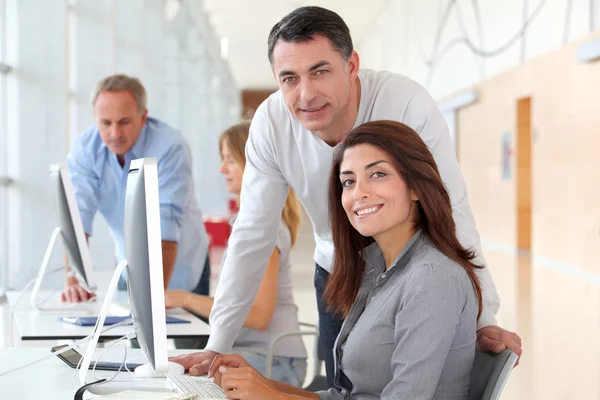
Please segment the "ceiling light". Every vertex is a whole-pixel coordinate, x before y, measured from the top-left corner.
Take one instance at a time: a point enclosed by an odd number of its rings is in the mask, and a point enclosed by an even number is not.
[[[222,59],[225,60],[228,58],[228,39],[226,36],[222,36],[220,42],[220,54]]]

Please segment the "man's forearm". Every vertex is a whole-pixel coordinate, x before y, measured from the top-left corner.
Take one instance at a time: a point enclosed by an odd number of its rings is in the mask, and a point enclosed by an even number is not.
[[[70,275],[69,276],[70,270],[71,269],[67,269],[66,272],[66,286],[69,286],[78,284],[78,281],[74,276]]]
[[[78,281],[76,277],[71,273],[71,269],[69,266],[69,261],[68,256],[65,252],[64,255],[63,260],[65,268],[66,286],[68,286],[78,284]],[[85,233],[86,241],[89,245],[89,239],[90,235],[87,233]]]
[[[177,242],[169,241],[162,241],[163,274],[164,280],[164,288],[167,289],[174,269],[177,253]]]

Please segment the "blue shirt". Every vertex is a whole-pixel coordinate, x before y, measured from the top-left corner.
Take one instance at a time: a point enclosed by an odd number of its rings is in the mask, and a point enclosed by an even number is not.
[[[134,159],[152,157],[157,159],[159,188],[161,232],[163,241],[173,241],[178,243],[176,262],[168,289],[193,290],[198,284],[208,253],[208,236],[205,229],[202,214],[198,207],[194,192],[191,155],[187,143],[178,131],[155,119],[148,118],[134,146],[126,155],[123,167],[119,163],[117,156],[108,149],[101,139],[97,127],[93,127],[84,132],[76,139],[72,151],[68,157],[68,165],[85,232],[91,236],[94,217],[97,211],[105,218],[115,244],[115,254],[117,261],[125,259],[124,242],[124,210],[126,185],[130,162]]]

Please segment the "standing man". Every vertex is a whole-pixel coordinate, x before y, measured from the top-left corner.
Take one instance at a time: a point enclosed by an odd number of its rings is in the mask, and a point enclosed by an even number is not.
[[[205,373],[216,354],[230,352],[232,344],[250,309],[275,241],[279,218],[289,186],[298,194],[313,224],[316,243],[315,258],[315,285],[318,303],[320,338],[324,351],[328,380],[332,387],[334,364],[332,350],[343,321],[341,316],[330,313],[322,297],[332,263],[333,245],[328,219],[327,198],[328,181],[334,147],[356,126],[373,120],[393,120],[405,123],[417,131],[432,151],[451,197],[458,236],[465,248],[473,248],[478,255],[476,263],[485,265],[474,219],[468,203],[466,187],[458,165],[446,123],[435,103],[425,89],[405,76],[384,71],[359,70],[359,54],[354,50],[348,27],[337,13],[318,7],[302,7],[286,16],[272,28],[268,41],[268,56],[279,90],[262,103],[254,115],[246,148],[247,164],[243,180],[240,211],[232,232],[211,315],[211,335],[205,351],[175,358],[195,375]],[[521,342],[519,336],[496,326],[495,315],[499,308],[499,299],[488,269],[477,270],[483,291],[483,312],[478,322],[478,348],[498,352],[507,347],[521,355]]]
[[[165,289],[182,289],[205,295],[209,294],[210,267],[208,260],[208,238],[194,192],[191,155],[186,142],[179,132],[160,121],[148,116],[145,88],[137,78],[119,74],[107,77],[99,82],[92,96],[92,103],[96,124],[78,137],[68,158],[68,165],[86,237],[91,236],[94,216],[98,210],[108,224],[115,246],[117,263],[125,258],[124,239],[124,212],[126,183],[131,160],[153,156],[157,160],[158,170],[162,248]],[[95,295],[85,291],[68,272],[62,299],[69,302],[85,301]],[[121,277],[119,289],[126,289],[125,280]]]

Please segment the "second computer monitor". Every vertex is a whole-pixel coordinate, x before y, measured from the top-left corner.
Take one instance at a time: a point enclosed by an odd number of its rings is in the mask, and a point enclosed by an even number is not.
[[[50,170],[51,180],[55,190],[56,198],[57,221],[60,232],[72,271],[80,284],[87,290],[91,292],[96,291],[96,285],[93,275],[91,254],[88,245],[80,215],[70,174],[66,165],[51,165]]]
[[[166,324],[160,218],[157,163],[154,158],[132,160],[129,170],[126,190],[124,230],[127,280],[130,306],[137,338],[141,349],[155,373],[168,372]]]

